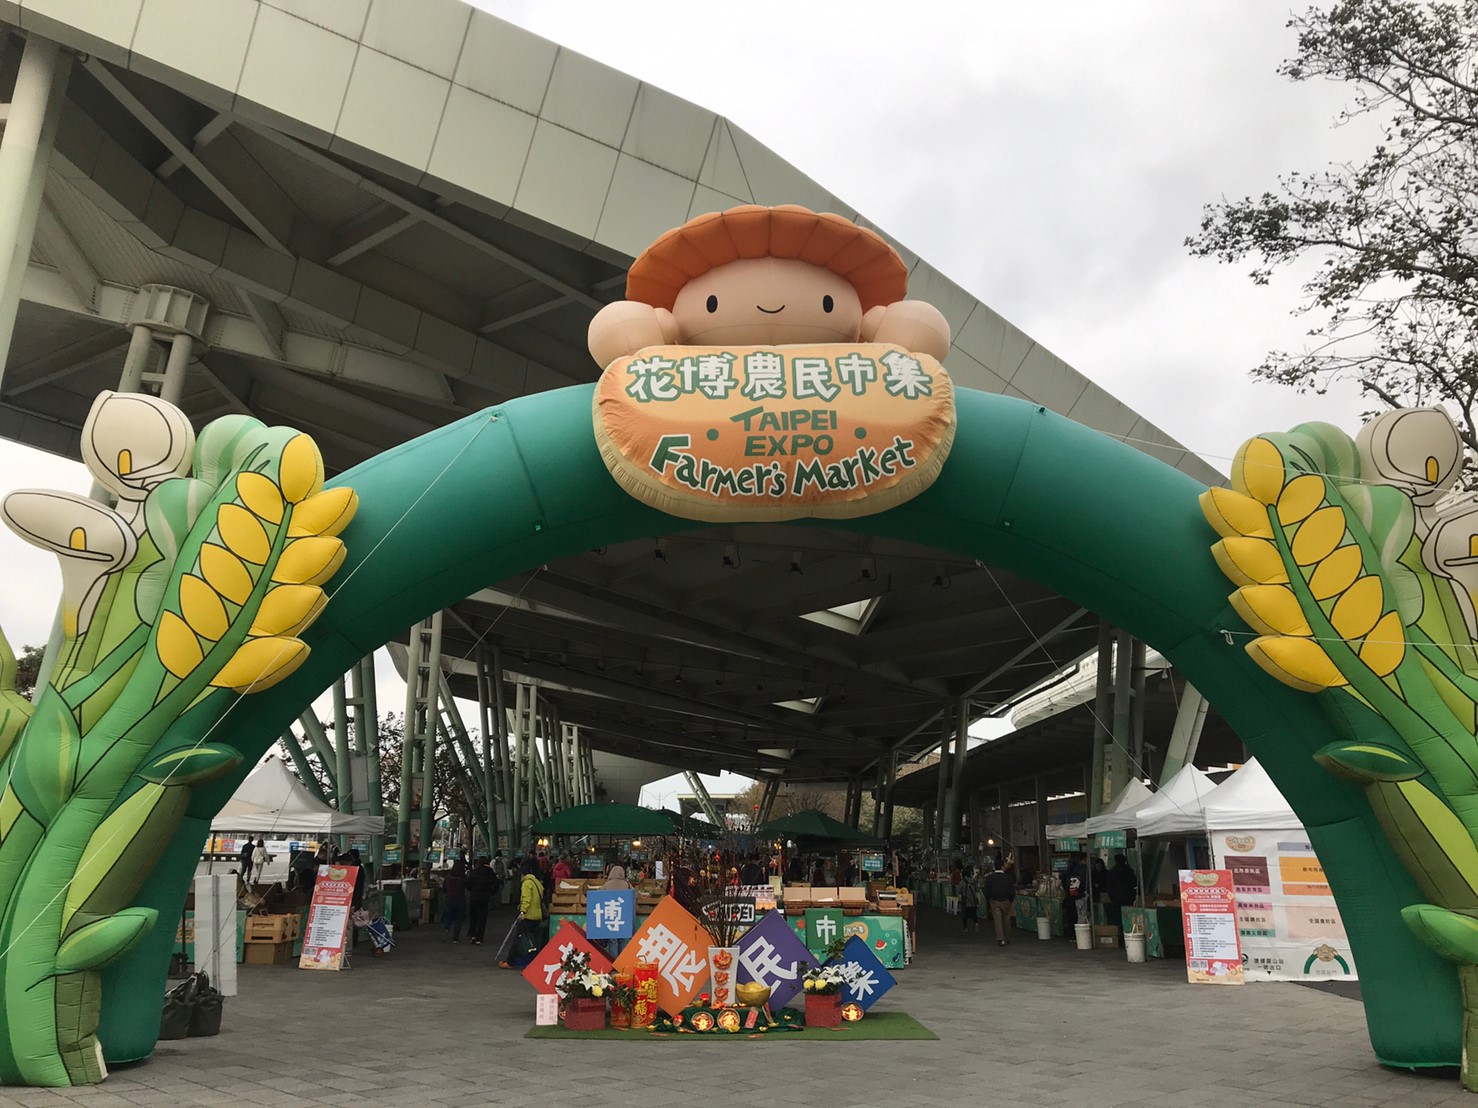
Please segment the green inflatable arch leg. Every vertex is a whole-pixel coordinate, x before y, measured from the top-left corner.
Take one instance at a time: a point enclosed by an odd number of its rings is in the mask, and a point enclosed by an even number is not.
[[[961,390],[957,396],[959,430],[951,457],[933,489],[886,514],[838,526],[925,543],[1005,567],[1092,609],[1154,645],[1210,698],[1272,775],[1307,826],[1336,894],[1360,970],[1371,1041],[1380,1060],[1398,1066],[1452,1065],[1458,1061],[1461,1010],[1455,973],[1413,937],[1398,913],[1422,899],[1356,785],[1331,778],[1313,762],[1314,751],[1358,728],[1362,737],[1380,739],[1384,725],[1374,716],[1356,718],[1339,729],[1320,701],[1275,682],[1220,633],[1242,625],[1227,604],[1228,585],[1207,551],[1212,537],[1196,501],[1204,487],[1150,457],[1032,405],[1009,398]],[[222,726],[247,759],[241,769],[196,791],[184,820],[138,902],[177,920],[209,819],[292,718],[349,665],[430,612],[531,566],[606,544],[694,528],[631,501],[610,479],[598,456],[591,431],[591,387],[578,387],[522,398],[406,444],[341,476],[360,493],[360,511],[344,537],[350,551],[328,610],[305,636],[314,653],[298,672],[275,688],[238,702]],[[163,925],[130,955],[105,972],[101,1037],[109,1060],[139,1059],[152,1051],[173,928]]]

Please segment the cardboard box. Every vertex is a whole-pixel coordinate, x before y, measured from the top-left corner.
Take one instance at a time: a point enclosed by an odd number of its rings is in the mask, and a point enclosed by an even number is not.
[[[1094,925],[1093,930],[1093,940],[1095,948],[1104,949],[1115,949],[1120,946],[1119,927],[1110,925]]]
[[[288,964],[291,960],[292,941],[272,943],[258,941],[245,943],[245,963],[259,965],[275,965]]]
[[[281,915],[255,915],[247,917],[245,939],[246,943],[280,943],[295,938],[298,933],[298,917],[292,913]]]

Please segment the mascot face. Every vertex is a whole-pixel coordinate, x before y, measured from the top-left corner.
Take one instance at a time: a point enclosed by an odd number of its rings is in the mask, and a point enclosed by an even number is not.
[[[858,292],[847,280],[825,268],[793,259],[759,258],[734,261],[714,268],[688,282],[677,295],[672,311],[680,345],[767,345],[854,342],[860,337],[862,313]]]

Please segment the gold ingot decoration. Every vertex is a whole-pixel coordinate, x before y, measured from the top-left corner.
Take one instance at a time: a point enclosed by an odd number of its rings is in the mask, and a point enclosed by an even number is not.
[[[219,595],[202,577],[186,574],[181,578],[179,599],[182,614],[186,623],[200,636],[213,642],[219,640],[229,627],[230,621]]]
[[[1299,690],[1310,692],[1346,685],[1347,680],[1320,646],[1313,639],[1275,636],[1262,636],[1246,646],[1248,654],[1262,669],[1281,682]]]
[[[299,434],[288,442],[283,451],[279,465],[279,478],[283,497],[295,505],[321,490],[324,477],[322,457],[315,442],[307,434]]]
[[[1292,591],[1283,585],[1249,585],[1238,590],[1229,597],[1231,605],[1248,625],[1263,634],[1310,636],[1312,631]]]
[[[346,555],[346,549],[341,539],[329,537],[311,537],[292,541],[282,553],[273,572],[273,583],[315,585],[328,580],[341,565]]]
[[[244,507],[234,503],[221,505],[217,515],[217,528],[224,546],[246,562],[263,566],[270,556],[271,545],[266,533],[258,519]]]
[[[1345,534],[1346,522],[1342,508],[1330,506],[1315,512],[1300,525],[1291,542],[1291,549],[1294,560],[1299,566],[1310,566],[1324,559],[1338,547]]]
[[[238,606],[245,604],[252,591],[254,583],[251,575],[243,562],[224,547],[211,543],[204,543],[201,549],[200,564],[203,577],[217,593]]]
[[[1315,599],[1322,601],[1344,592],[1359,576],[1363,569],[1363,555],[1359,546],[1352,543],[1338,548],[1319,563],[1309,578],[1309,588]]]
[[[1199,496],[1199,504],[1208,523],[1223,537],[1242,535],[1270,538],[1272,533],[1266,507],[1251,497],[1225,488],[1209,488]]]
[[[327,603],[327,598],[322,589],[313,585],[280,585],[272,588],[264,598],[250,630],[251,636],[293,636],[312,623]]]
[[[1324,503],[1326,492],[1324,479],[1320,475],[1306,474],[1294,479],[1285,486],[1277,501],[1277,512],[1280,523],[1287,526],[1302,522]]]
[[[352,488],[341,487],[320,492],[296,505],[292,512],[288,534],[291,539],[318,535],[330,537],[339,535],[354,518],[359,502],[357,495]]]
[[[199,666],[203,658],[203,653],[197,636],[181,618],[172,612],[166,610],[161,613],[156,631],[156,648],[161,662],[169,673],[177,678],[184,679]]]
[[[1235,489],[1252,497],[1265,505],[1274,505],[1285,482],[1285,467],[1281,452],[1270,440],[1258,437],[1245,442],[1234,457],[1232,468],[1232,482]]]
[[[1262,539],[1237,536],[1223,539],[1212,546],[1212,552],[1223,573],[1236,584],[1243,585],[1287,583],[1288,579],[1287,571],[1277,549],[1272,542]]]
[[[297,669],[308,656],[310,648],[295,638],[268,637],[252,639],[245,642],[218,672],[211,683],[218,687],[230,688],[242,693],[261,691],[284,679]]]
[[[236,486],[239,499],[253,514],[267,523],[275,525],[281,522],[285,508],[283,497],[276,484],[263,474],[254,472],[244,472],[237,475]]]

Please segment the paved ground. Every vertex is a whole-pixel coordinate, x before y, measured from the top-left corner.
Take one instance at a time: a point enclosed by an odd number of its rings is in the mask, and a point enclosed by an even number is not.
[[[1232,988],[1190,987],[1178,963],[1129,966],[1118,952],[1079,952],[1069,943],[1024,937],[1003,950],[979,935],[963,941],[953,918],[926,910],[919,957],[880,1006],[910,1012],[940,1036],[939,1042],[800,1043],[780,1037],[742,1042],[690,1038],[566,1042],[522,1038],[532,1021],[532,992],[519,974],[494,968],[492,947],[451,946],[434,927],[407,932],[391,958],[360,957],[349,973],[312,974],[285,967],[241,967],[241,995],[228,1001],[221,1036],[161,1044],[152,1060],[114,1073],[103,1086],[81,1090],[0,1092],[3,1105],[440,1105],[635,1105],[644,1108],[714,1102],[807,1105],[1156,1105],[1478,1105],[1478,1099],[1461,1093],[1454,1071],[1421,1075],[1383,1070],[1371,1058],[1359,1001],[1318,989],[1266,984]],[[488,928],[501,934],[510,918],[507,909]]]

